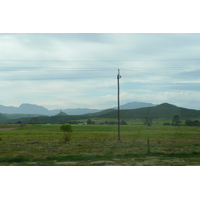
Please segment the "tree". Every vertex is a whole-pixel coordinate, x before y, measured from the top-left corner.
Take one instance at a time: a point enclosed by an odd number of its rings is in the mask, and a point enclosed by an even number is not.
[[[66,132],[72,132],[72,129],[70,124],[66,124],[68,125],[62,125],[60,126],[60,130]]]
[[[150,126],[154,123],[152,123],[152,119],[151,119],[147,117],[145,120],[144,124],[148,126]]]
[[[172,126],[179,126],[181,122],[180,119],[179,115],[175,115],[172,119]]]
[[[127,122],[125,120],[121,120],[121,123],[119,124],[123,125],[127,125]]]
[[[91,119],[88,119],[87,122],[87,124],[94,124],[94,121],[93,123]]]

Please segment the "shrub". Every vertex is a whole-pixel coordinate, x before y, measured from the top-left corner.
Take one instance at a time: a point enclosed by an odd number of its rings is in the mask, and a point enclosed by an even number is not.
[[[162,124],[164,125],[172,125],[168,122],[166,123]]]
[[[152,123],[152,119],[151,119],[147,117],[145,120],[144,125],[150,126],[154,123]]]
[[[63,142],[66,143],[70,141],[71,139],[71,134],[72,130],[71,125],[61,125],[60,128],[60,130],[64,132],[63,138]]]
[[[71,139],[71,134],[67,133],[64,133],[63,137],[63,141],[64,143],[68,143]]]

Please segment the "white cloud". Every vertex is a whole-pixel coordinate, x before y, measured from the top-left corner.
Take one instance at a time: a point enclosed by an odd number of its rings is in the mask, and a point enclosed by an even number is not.
[[[6,61],[0,61],[0,79],[2,84],[0,85],[1,95],[0,99],[2,105],[14,105],[24,103],[34,103],[39,102],[44,106],[65,108],[76,107],[107,108],[116,104],[117,84],[117,69],[119,69],[122,76],[120,80],[121,96],[122,103],[126,103],[132,101],[144,101],[152,103],[160,103],[167,102],[186,106],[190,107],[192,102],[193,106],[199,107],[194,101],[199,98],[199,91],[198,86],[199,82],[200,60],[183,60],[189,58],[198,58],[200,49],[197,44],[200,39],[200,34],[0,34],[0,60],[8,60]],[[173,61],[173,59],[184,59],[177,61]],[[20,61],[7,61],[15,59]],[[132,62],[127,62],[131,60],[139,60]],[[21,61],[23,60],[32,60],[30,61]]]

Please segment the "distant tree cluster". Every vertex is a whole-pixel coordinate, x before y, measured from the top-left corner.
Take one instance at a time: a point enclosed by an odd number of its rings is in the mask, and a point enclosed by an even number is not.
[[[119,123],[115,121],[105,121],[104,124],[109,125],[117,125]],[[125,120],[121,120],[120,123],[120,125],[127,125],[127,122]]]
[[[115,121],[106,121],[104,122],[99,124],[104,125],[116,125],[119,123]],[[96,124],[94,120],[93,122],[91,119],[88,119],[86,123],[89,124]],[[127,125],[127,122],[125,120],[121,120],[120,123],[120,125]]]
[[[167,126],[171,125],[169,122],[167,122],[162,125],[169,125]]]
[[[167,125],[178,126],[181,124],[180,117],[177,115],[175,115],[172,119],[172,123],[171,124],[168,122],[163,124],[163,125]],[[185,122],[185,126],[200,126],[200,121],[196,120],[192,121],[193,120],[186,120]]]
[[[90,119],[88,119],[87,122],[87,124],[95,124],[95,121],[93,121]]]
[[[175,126],[179,126],[181,123],[179,115],[175,115],[174,117],[173,115],[172,122],[171,123],[167,122],[162,124],[164,125],[168,125],[169,126],[170,125]]]
[[[200,126],[200,121],[196,120],[194,121],[190,120],[186,120],[185,123],[186,126]]]

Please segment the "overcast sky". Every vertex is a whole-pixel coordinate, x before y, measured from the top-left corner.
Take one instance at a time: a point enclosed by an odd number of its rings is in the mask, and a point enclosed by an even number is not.
[[[200,109],[200,34],[166,33],[149,34],[129,33],[128,34],[122,33],[117,34],[113,33],[103,34],[87,33],[39,34],[34,33],[32,34],[0,34],[0,89],[1,93],[0,98],[0,105],[13,106],[18,106],[23,103],[28,103],[40,105],[49,109],[66,108],[88,108],[105,109],[117,106],[117,74],[119,69],[122,77],[120,80],[120,94],[121,104],[136,101],[158,104],[166,102],[187,108]]]

